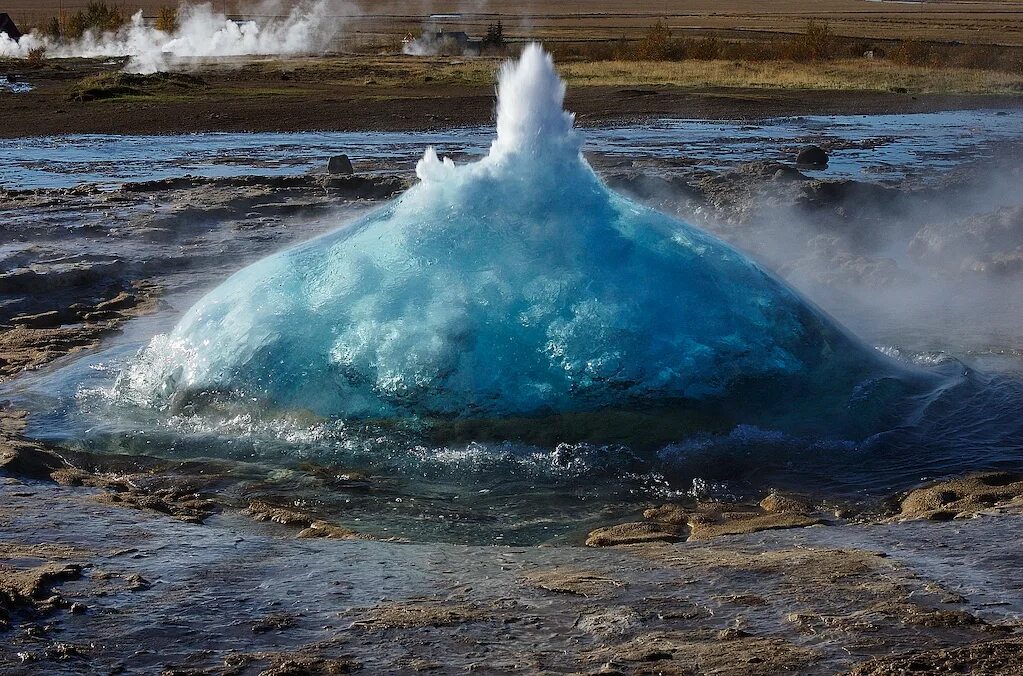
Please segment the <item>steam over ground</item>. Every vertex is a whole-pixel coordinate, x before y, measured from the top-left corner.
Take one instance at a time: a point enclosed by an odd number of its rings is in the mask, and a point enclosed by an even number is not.
[[[26,58],[38,50],[45,50],[46,56],[60,58],[85,57],[132,57],[125,69],[134,73],[150,73],[169,70],[173,65],[199,59],[248,55],[298,55],[324,52],[343,27],[345,17],[351,15],[352,7],[341,0],[307,0],[285,12],[278,2],[265,2],[250,8],[251,16],[266,17],[256,20],[236,21],[215,10],[211,4],[182,4],[177,11],[178,22],[175,30],[166,32],[146,24],[141,10],[133,16],[128,24],[115,32],[94,33],[88,30],[80,39],[70,42],[58,41],[34,31],[17,41],[0,32],[0,57]]]
[[[1022,324],[1019,299],[1023,290],[1023,204],[1018,191],[1023,169],[1014,155],[1019,145],[1003,146],[995,157],[947,173],[897,185],[860,181],[816,181],[790,174],[775,175],[781,164],[753,163],[719,185],[709,182],[691,184],[682,192],[652,180],[640,190],[645,201],[701,225],[760,260],[867,340],[883,344],[907,342],[943,351],[986,351],[997,345],[1018,353]],[[697,199],[688,200],[685,191],[701,190]]]

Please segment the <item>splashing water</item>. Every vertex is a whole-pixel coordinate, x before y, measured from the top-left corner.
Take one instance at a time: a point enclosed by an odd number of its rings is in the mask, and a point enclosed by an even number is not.
[[[273,19],[262,24],[252,21],[237,22],[214,10],[210,4],[191,5],[183,4],[178,11],[178,28],[170,33],[146,25],[141,9],[126,26],[118,31],[99,34],[88,32],[79,40],[69,43],[58,42],[34,32],[23,36],[17,41],[0,32],[0,57],[27,58],[34,50],[43,49],[48,58],[131,57],[124,69],[129,72],[145,74],[168,70],[181,64],[200,59],[249,55],[294,55],[324,52],[343,25],[343,17],[338,15],[339,10],[349,7],[330,0],[305,1],[292,8],[283,18]]]
[[[201,299],[170,334],[156,337],[119,379],[117,392],[132,403],[174,409],[223,400],[254,402],[263,409],[307,410],[324,417],[348,419],[441,421],[445,424],[599,413],[605,424],[636,420],[607,414],[671,409],[669,439],[683,427],[677,411],[698,409],[706,419],[728,414],[727,424],[758,421],[757,416],[833,425],[850,410],[863,420],[863,405],[894,370],[883,357],[856,342],[791,290],[731,248],[698,229],[638,205],[608,190],[583,159],[572,115],[563,110],[565,88],[550,57],[534,44],[500,73],[497,136],[486,159],[462,167],[428,149],[416,170],[421,182],[393,202],[346,227],[246,267]],[[490,433],[515,437],[521,428]]]

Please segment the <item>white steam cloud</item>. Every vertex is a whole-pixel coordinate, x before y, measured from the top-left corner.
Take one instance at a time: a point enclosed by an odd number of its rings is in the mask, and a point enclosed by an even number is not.
[[[283,15],[274,15],[277,6],[265,4],[259,7],[259,14],[271,18],[236,21],[213,9],[210,4],[181,5],[178,10],[178,27],[170,33],[145,24],[141,10],[135,14],[129,23],[118,31],[99,34],[86,32],[81,39],[67,43],[33,32],[16,41],[0,32],[0,57],[27,58],[32,51],[42,48],[49,58],[94,57],[131,57],[124,70],[135,73],[150,73],[165,71],[190,61],[221,57],[252,55],[295,55],[325,52],[351,12],[351,6],[341,0],[310,0],[299,4]]]

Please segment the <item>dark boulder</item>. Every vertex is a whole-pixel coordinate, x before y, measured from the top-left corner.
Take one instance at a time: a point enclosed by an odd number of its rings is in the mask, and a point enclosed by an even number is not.
[[[674,202],[699,200],[703,199],[703,191],[698,187],[690,184],[684,177],[677,175],[663,175],[634,172],[608,174],[605,178],[608,185],[613,189],[624,193],[636,199],[647,202],[661,202],[665,201]]]
[[[354,169],[349,157],[347,155],[341,154],[330,158],[328,162],[328,173],[332,175],[351,175],[354,173]]]
[[[827,165],[829,160],[828,153],[818,146],[807,146],[800,150],[797,156],[796,161],[797,165],[808,167],[822,167]]]

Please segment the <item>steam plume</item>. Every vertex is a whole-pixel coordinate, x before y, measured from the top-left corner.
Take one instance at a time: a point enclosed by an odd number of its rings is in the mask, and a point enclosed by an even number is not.
[[[335,0],[308,0],[297,5],[282,17],[260,22],[253,20],[237,22],[214,10],[210,4],[182,4],[178,11],[178,26],[173,32],[165,32],[145,24],[142,12],[136,13],[128,24],[116,32],[108,32],[97,35],[88,30],[80,40],[69,43],[58,42],[35,31],[15,41],[0,32],[0,56],[26,59],[33,50],[44,49],[48,57],[64,58],[79,57],[131,57],[124,70],[135,73],[150,73],[169,70],[175,65],[201,59],[248,55],[291,55],[320,53],[326,51],[331,41],[343,27],[344,18],[350,11],[350,7]],[[263,5],[259,8],[261,13],[274,13],[274,6]]]

